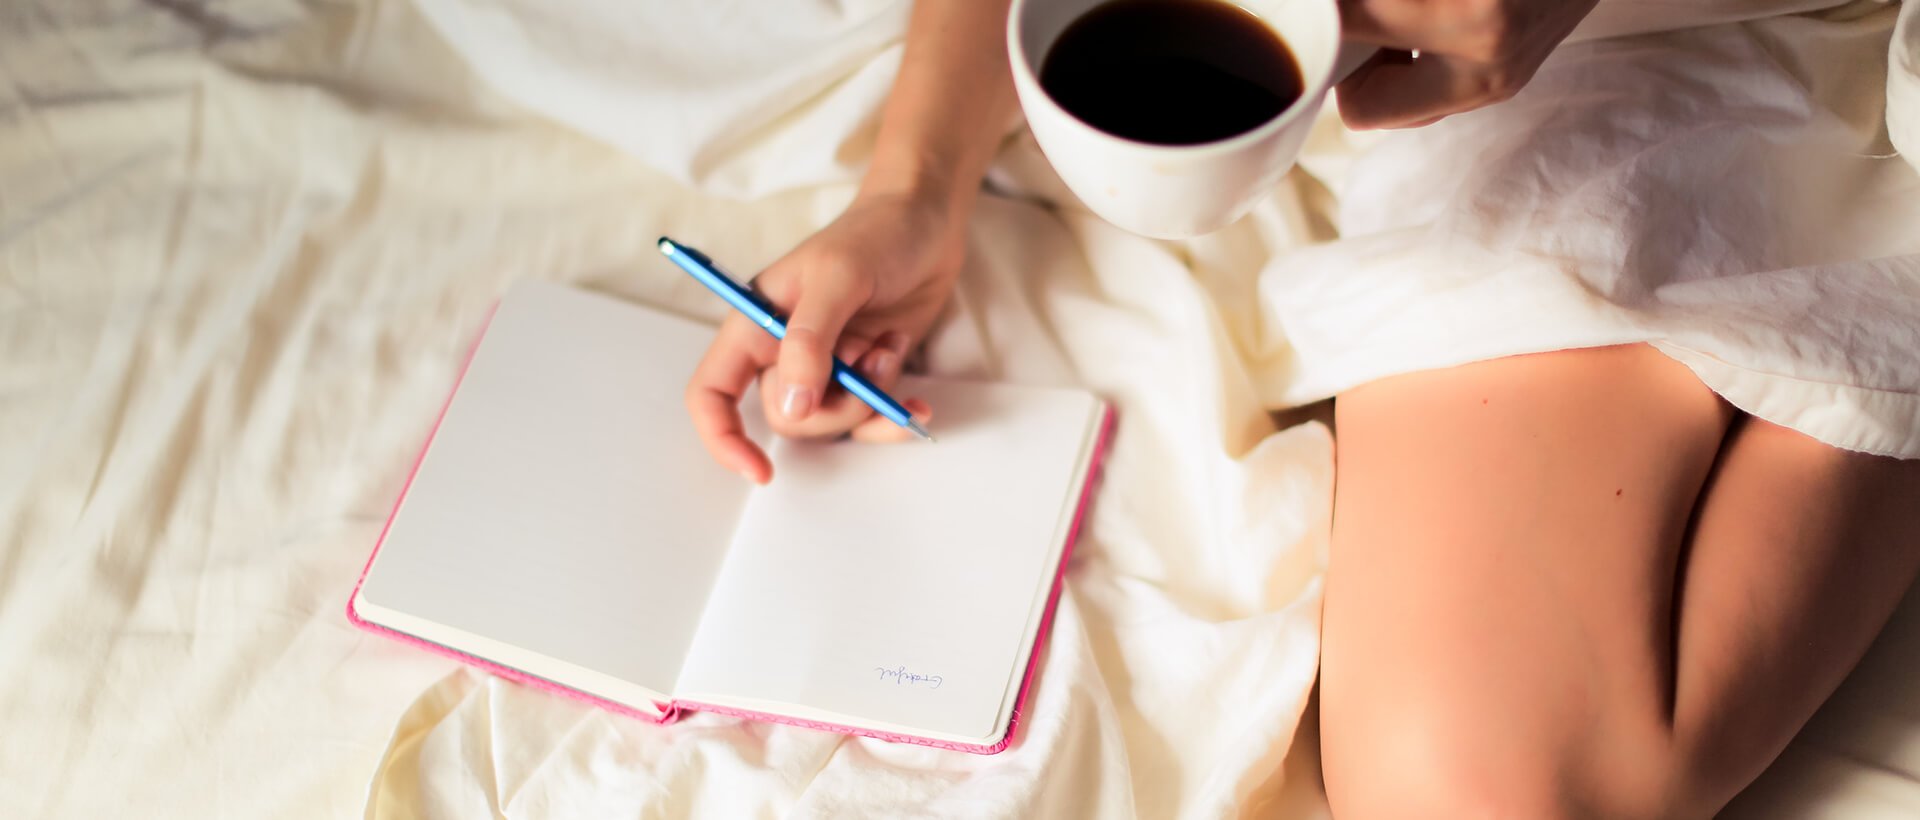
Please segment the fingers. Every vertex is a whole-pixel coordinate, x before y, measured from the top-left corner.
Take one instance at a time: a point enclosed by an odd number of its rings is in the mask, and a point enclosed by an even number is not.
[[[1342,38],[1400,51],[1417,50],[1484,62],[1493,62],[1505,56],[1518,44],[1521,27],[1513,26],[1510,14],[1512,3],[1502,0],[1353,0],[1340,3]]]
[[[834,350],[834,357],[842,362],[857,363],[875,346],[876,340],[864,333],[848,328],[843,330]],[[829,387],[826,394],[831,395],[832,391]]]
[[[1381,51],[1336,87],[1340,113],[1347,126],[1354,129],[1403,128],[1428,124],[1446,116],[1471,110],[1509,98],[1520,85],[1510,81],[1502,66],[1480,64],[1436,54],[1422,54],[1416,61],[1407,52]]]
[[[1415,127],[1508,99],[1524,86],[1556,47],[1593,8],[1596,0],[1341,0],[1342,28],[1344,38],[1387,48],[1338,86],[1342,118],[1353,128],[1398,128]]]
[[[864,355],[856,358],[847,358],[842,361],[856,362],[855,366],[870,382],[884,391],[892,388],[902,373],[905,356],[909,342],[908,337],[900,331],[887,331],[881,335]]]
[[[1411,49],[1425,46],[1413,44],[1415,39],[1424,39],[1416,8],[1409,4],[1385,2],[1378,0],[1342,0],[1339,5],[1342,38],[1392,49]]]
[[[889,391],[895,386],[901,374],[901,365],[906,346],[906,337],[896,331],[883,335],[873,351],[861,361],[859,368],[875,385]],[[870,411],[868,415],[851,429],[850,436],[856,441],[867,443],[900,443],[914,440],[916,436],[890,419]],[[916,398],[905,398],[900,402],[915,420],[923,426],[932,418],[932,408],[926,401]],[[857,398],[843,393],[844,398],[857,403]]]
[[[765,454],[745,435],[738,407],[742,395],[762,369],[774,361],[777,351],[774,340],[743,317],[733,316],[723,322],[720,332],[696,368],[687,388],[685,401],[697,433],[710,455],[722,465],[754,482],[764,484],[771,479],[771,465]]]
[[[787,322],[786,336],[780,345],[777,369],[780,416],[791,422],[804,422],[820,407],[831,375],[833,354],[846,323],[865,301],[867,295],[857,292],[850,277],[819,276],[808,279]]]
[[[738,403],[756,377],[774,381],[773,368],[781,353],[780,346],[765,332],[742,317],[728,317],[689,381],[684,398],[696,431],[706,449],[717,462],[757,484],[770,482],[773,468],[765,452],[745,435]],[[775,390],[761,390],[767,416],[777,432],[790,437],[826,437],[851,432],[860,441],[903,441],[912,435],[878,414],[844,390],[830,390],[825,401],[806,420],[796,422],[779,415]],[[838,355],[855,365],[869,381],[884,390],[891,390],[899,380],[909,337],[897,331],[889,331],[870,341],[859,333],[845,333]],[[908,399],[902,403],[921,422],[931,417],[931,408],[922,400]]]
[[[876,414],[853,428],[850,434],[853,440],[865,443],[899,443],[912,441],[917,438],[914,434],[882,416]],[[932,418],[932,407],[922,400],[916,398],[902,400],[902,404],[911,414],[916,422],[925,427]]]
[[[818,406],[804,419],[796,420],[783,414],[783,400],[776,389],[767,389],[780,378],[776,376],[764,376],[762,391],[764,406],[773,429],[784,436],[799,438],[815,438],[841,435],[874,414],[866,404],[844,390],[829,385]],[[890,391],[898,381],[909,338],[897,331],[888,331],[875,340],[862,355],[850,358],[843,356],[842,361],[849,361],[870,382],[883,391]]]

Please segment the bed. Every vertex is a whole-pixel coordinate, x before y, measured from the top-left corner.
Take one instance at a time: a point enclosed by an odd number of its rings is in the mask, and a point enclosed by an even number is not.
[[[1274,415],[1269,397],[1288,369],[1278,333],[1253,311],[1254,270],[1285,249],[1329,238],[1330,191],[1311,172],[1296,173],[1249,218],[1214,236],[1173,245],[1128,236],[1069,206],[1028,137],[1011,133],[976,221],[956,305],[924,355],[937,373],[1093,387],[1117,403],[1121,419],[1102,488],[1073,561],[1028,718],[1012,751],[981,757],[702,715],[658,727],[500,681],[350,627],[344,602],[464,354],[496,296],[518,278],[550,278],[714,322],[720,306],[653,253],[654,237],[669,233],[753,270],[823,223],[847,200],[898,45],[898,3],[829,3],[834,45],[782,40],[818,58],[763,92],[800,101],[773,116],[722,95],[695,102],[668,71],[634,79],[674,105],[600,112],[602,129],[642,129],[627,146],[532,111],[490,72],[539,77],[473,61],[448,44],[475,26],[536,42],[551,31],[488,5],[456,18],[445,3],[146,0],[23,0],[0,9],[0,631],[0,817],[378,816],[1321,818],[1312,699],[1334,447],[1324,403]],[[1920,596],[1911,596],[1866,660],[1772,769],[1726,813],[1739,818],[1920,817]],[[1308,168],[1338,168],[1344,136],[1324,122],[1309,150]]]

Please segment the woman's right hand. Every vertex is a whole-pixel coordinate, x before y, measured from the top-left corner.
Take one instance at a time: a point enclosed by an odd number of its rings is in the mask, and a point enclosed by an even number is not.
[[[1593,9],[1597,0],[1340,0],[1343,36],[1383,48],[1338,85],[1339,108],[1346,125],[1357,129],[1418,127],[1510,98],[1526,85],[1551,53]]]
[[[907,352],[920,342],[950,295],[964,252],[965,226],[948,198],[901,192],[863,193],[833,222],[797,246],[754,279],[754,287],[787,316],[787,336],[780,342],[738,313],[727,317],[687,387],[686,404],[703,443],[718,463],[762,485],[771,479],[771,464],[764,452],[743,434],[739,405],[748,385],[758,378],[766,417],[775,433],[801,439],[849,434],[864,441],[887,441],[907,438],[904,431],[831,382],[832,357],[838,356],[883,390],[892,392]],[[917,419],[924,422],[932,409],[918,398],[900,397]]]

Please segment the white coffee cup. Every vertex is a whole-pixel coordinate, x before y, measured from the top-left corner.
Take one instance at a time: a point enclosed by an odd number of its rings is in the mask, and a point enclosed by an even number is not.
[[[1273,118],[1252,129],[1218,141],[1189,145],[1160,145],[1123,138],[1095,128],[1063,109],[1039,84],[1039,72],[1048,53],[1068,25],[1109,0],[1014,0],[1009,17],[1008,46],[1018,99],[1039,147],[1067,186],[1096,214],[1125,230],[1151,237],[1171,239],[1187,238],[1215,231],[1239,218],[1273,188],[1292,165],[1331,85],[1364,62],[1375,50],[1361,45],[1342,48],[1337,0],[1235,0],[1272,29],[1291,50],[1301,71],[1304,91],[1298,100]]]

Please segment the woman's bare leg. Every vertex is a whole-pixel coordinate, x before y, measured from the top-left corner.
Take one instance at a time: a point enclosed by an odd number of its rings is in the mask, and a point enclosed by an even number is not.
[[[1323,757],[1330,801],[1340,818],[1454,816],[1703,816],[1715,810],[1764,767],[1857,660],[1920,566],[1920,465],[1844,453],[1772,425],[1740,419],[1683,367],[1643,345],[1517,357],[1386,379],[1349,392],[1337,401],[1339,467],[1322,670]]]
[[[1676,651],[1678,662],[1672,726],[1676,755],[1691,763],[1692,788],[1716,811],[1762,772],[1859,660],[1920,572],[1920,462],[1878,458],[1828,447],[1800,433],[1748,417],[1735,426],[1707,485],[1683,566]]]

